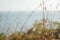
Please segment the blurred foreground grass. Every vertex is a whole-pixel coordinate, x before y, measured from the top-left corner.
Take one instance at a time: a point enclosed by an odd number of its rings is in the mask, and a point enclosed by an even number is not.
[[[53,22],[53,25],[55,25],[54,27],[53,27],[49,25],[50,26],[50,28],[46,28],[46,26],[45,27],[43,27],[43,23],[42,22],[39,22],[39,21],[34,23],[33,28],[29,29],[26,33],[23,33],[23,32],[15,32],[10,34],[12,34],[7,36],[3,33],[0,34],[0,40],[55,40],[57,39],[60,40],[60,23],[57,22]],[[55,26],[58,28],[54,29]],[[57,26],[56,25],[57,25]],[[48,26],[47,27],[48,27]]]

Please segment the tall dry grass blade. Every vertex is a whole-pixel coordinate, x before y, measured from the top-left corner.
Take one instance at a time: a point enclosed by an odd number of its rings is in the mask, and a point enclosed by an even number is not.
[[[14,22],[15,23],[16,22],[20,15],[18,15],[13,21],[12,23],[8,25],[7,33],[8,32],[9,32],[10,29]]]
[[[30,17],[40,6],[39,6],[31,12],[26,19],[21,28],[21,32],[22,31],[25,24]]]

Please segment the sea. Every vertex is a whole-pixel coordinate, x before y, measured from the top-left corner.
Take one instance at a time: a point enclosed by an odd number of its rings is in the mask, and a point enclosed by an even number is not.
[[[33,25],[36,21],[39,21],[43,19],[43,14],[45,15],[45,18],[47,18],[48,20],[57,21],[60,22],[60,11],[49,11],[44,13],[42,11],[35,11],[35,12],[32,12],[32,11],[0,11],[0,33],[5,33],[6,35],[7,33],[11,33],[16,31],[20,31],[21,30],[22,26],[24,24],[23,31],[25,32],[34,26]],[[25,21],[27,21],[25,22]],[[28,18],[28,19],[27,19]],[[27,20],[26,19],[27,19]],[[25,24],[24,23],[25,23]]]

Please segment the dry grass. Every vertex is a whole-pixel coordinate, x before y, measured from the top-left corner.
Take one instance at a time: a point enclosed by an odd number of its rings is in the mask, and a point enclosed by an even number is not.
[[[58,28],[53,30],[54,29],[50,29],[43,27],[42,29],[42,24],[40,23],[36,23],[33,25],[33,29],[32,27],[31,29],[26,32],[28,33],[18,32],[10,33],[12,34],[8,36],[7,39],[8,40],[49,40],[60,39],[60,30],[59,26],[60,28],[60,23],[58,23],[59,27]],[[35,27],[35,31],[34,29]],[[2,40],[4,40],[3,38]]]

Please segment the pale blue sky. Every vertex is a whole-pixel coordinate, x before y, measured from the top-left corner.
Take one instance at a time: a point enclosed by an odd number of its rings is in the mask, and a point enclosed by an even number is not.
[[[27,11],[32,10],[33,10],[37,7],[39,6],[42,1],[43,0],[0,0],[0,11],[8,11],[10,7],[11,12],[12,11],[22,11],[29,10]],[[44,0],[45,4],[47,8],[47,10],[55,10],[55,5],[56,7],[57,3],[60,3],[60,0]],[[58,10],[60,10],[59,6],[60,7],[59,5]],[[40,9],[37,10],[41,10],[41,6]]]

